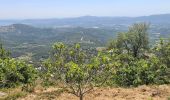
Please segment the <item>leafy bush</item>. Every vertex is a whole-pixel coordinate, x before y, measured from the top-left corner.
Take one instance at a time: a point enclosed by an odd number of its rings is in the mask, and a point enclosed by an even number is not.
[[[166,65],[162,64],[160,60],[156,57],[153,57],[147,60],[143,59],[136,59],[136,60],[129,63],[123,65],[118,68],[117,69],[115,76],[115,81],[118,85],[123,86],[136,86],[146,84],[146,85],[151,84],[165,84],[170,82],[168,78],[167,73],[165,73],[167,69]]]
[[[3,87],[15,87],[17,85],[22,83],[25,84],[33,82],[36,78],[36,73],[37,73],[35,69],[32,65],[26,64],[25,62],[16,60],[17,59],[12,59],[8,58],[10,59],[0,59],[0,73],[1,71],[0,78],[0,85],[1,89]]]
[[[162,62],[163,63],[167,65],[169,69],[170,67],[170,40],[168,41],[166,41],[162,39],[160,39],[160,43],[155,46],[153,50],[154,52],[159,58]]]

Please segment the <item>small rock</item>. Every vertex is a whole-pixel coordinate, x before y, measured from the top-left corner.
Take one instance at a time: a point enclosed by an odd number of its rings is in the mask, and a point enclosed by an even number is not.
[[[6,95],[6,93],[0,92],[0,97],[2,97]]]

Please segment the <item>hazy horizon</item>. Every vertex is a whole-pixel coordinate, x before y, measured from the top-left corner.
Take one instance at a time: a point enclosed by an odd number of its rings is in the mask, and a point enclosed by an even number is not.
[[[38,19],[59,18],[70,18],[84,16],[94,16],[121,17],[132,17],[145,16],[161,14],[170,14],[170,8],[169,3],[170,5],[170,0],[125,0],[127,1],[121,0],[117,1],[113,0],[83,0],[59,0],[54,1],[50,0],[28,0],[30,1],[24,0],[0,0],[0,15],[1,13],[0,19]]]
[[[114,18],[115,17],[115,18],[119,17],[117,18],[122,17],[127,17],[128,18],[129,17],[130,18],[143,17],[151,16],[156,15],[170,15],[170,13],[161,13],[163,14],[159,13],[161,14],[155,14],[147,15],[135,16],[100,16],[88,15],[76,16],[68,17],[70,16],[66,17],[54,17],[40,18],[9,18],[3,19],[5,18],[0,18],[0,20],[35,20],[33,19],[38,20],[52,19],[68,19],[66,18],[70,19],[68,18],[74,18],[87,17],[109,17]]]

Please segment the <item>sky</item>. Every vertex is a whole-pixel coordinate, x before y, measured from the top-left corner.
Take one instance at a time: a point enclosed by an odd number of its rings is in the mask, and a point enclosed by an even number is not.
[[[126,16],[133,17],[140,16],[144,16],[156,14],[163,14],[170,13],[170,0],[0,0],[0,19],[23,19],[44,18],[64,18],[69,17],[90,16]]]

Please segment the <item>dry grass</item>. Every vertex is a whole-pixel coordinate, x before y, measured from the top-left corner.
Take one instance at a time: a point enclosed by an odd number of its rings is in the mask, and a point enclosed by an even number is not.
[[[95,90],[87,94],[84,99],[87,100],[122,100],[167,100],[169,98],[170,94],[170,86],[168,85],[162,85],[158,86],[142,86],[135,88],[95,88]],[[39,100],[37,99],[46,100],[78,100],[78,98],[72,94],[71,94],[66,91],[59,88],[55,88],[51,87],[47,89],[40,92],[40,91],[35,94],[28,95],[27,97],[22,99],[23,100]]]
[[[105,88],[97,88],[89,93],[85,95],[84,100],[170,100],[170,85],[162,85],[158,86],[140,86],[136,88]],[[34,90],[37,90],[33,93],[31,93],[27,95],[19,95],[19,96],[18,100],[79,100],[79,98],[75,96],[74,95],[69,93],[66,89],[56,88],[58,87],[50,87],[46,89],[40,86],[39,86]],[[16,93],[22,92],[18,89],[14,90],[11,90],[16,92],[9,92],[11,93],[9,94]],[[10,100],[16,100],[14,99],[7,99]],[[17,95],[16,96],[17,98]]]
[[[0,96],[0,100],[17,100],[19,98],[23,98],[27,96],[27,93],[20,90],[22,89],[19,87],[17,88],[3,89],[0,90],[1,91],[6,94],[5,96],[1,97]]]

